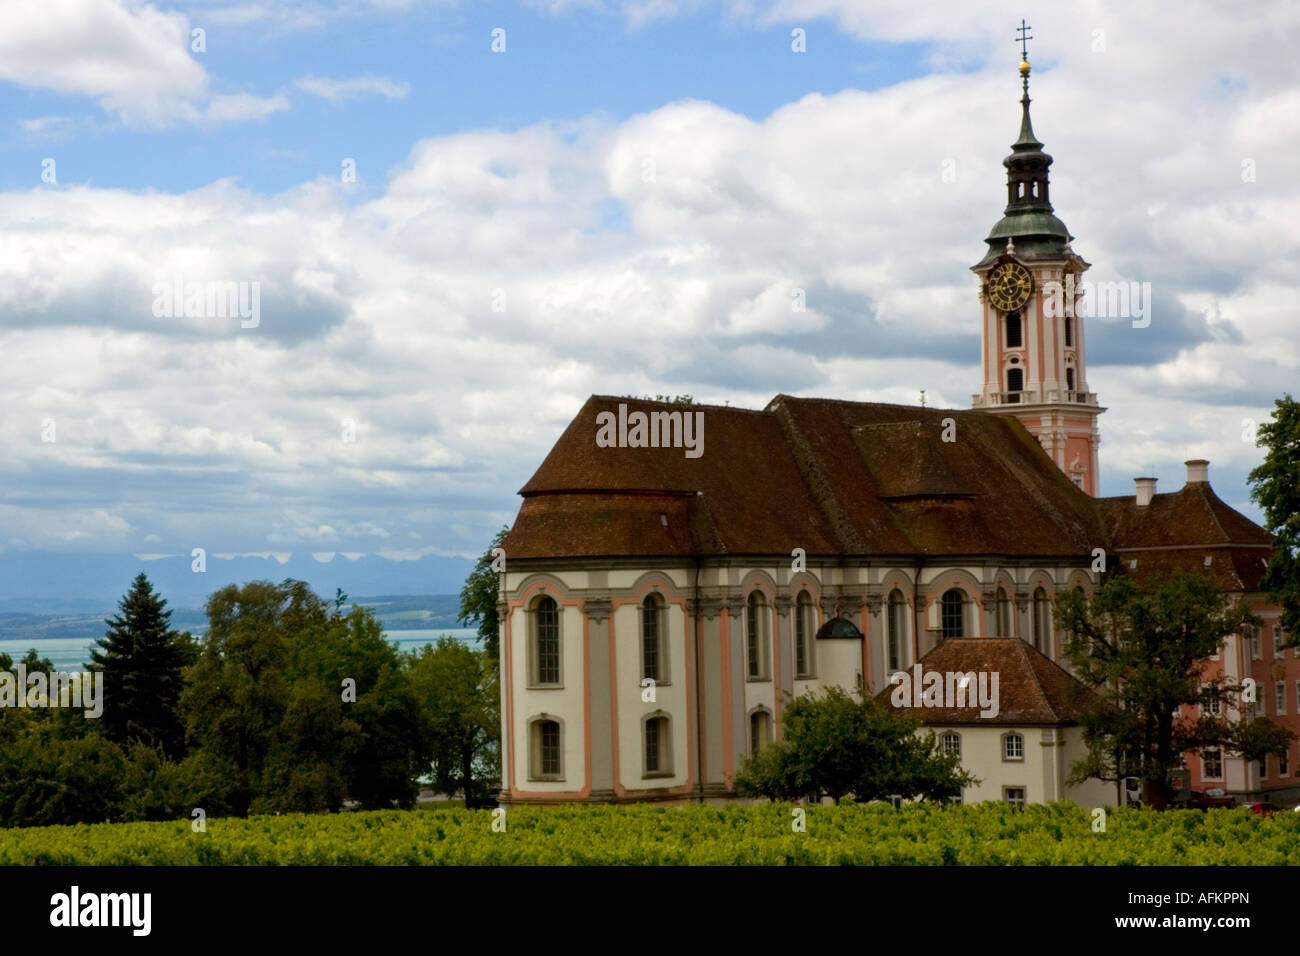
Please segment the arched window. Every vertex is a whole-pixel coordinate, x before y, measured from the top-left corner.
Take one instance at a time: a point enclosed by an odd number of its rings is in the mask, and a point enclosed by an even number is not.
[[[749,679],[760,680],[768,680],[768,663],[771,655],[768,648],[769,640],[769,616],[764,594],[759,589],[750,593],[747,604],[746,631],[747,671]]]
[[[1044,589],[1040,587],[1034,591],[1032,603],[1033,637],[1033,644],[1035,648],[1044,653],[1050,653],[1051,643],[1050,614],[1050,602]]]
[[[766,709],[759,709],[750,714],[750,754],[757,754],[771,742],[772,736],[771,716]]]
[[[641,606],[641,637],[642,679],[654,680],[658,685],[668,683],[667,654],[667,647],[664,623],[664,606],[659,594],[648,594]]]
[[[667,776],[672,774],[670,719],[666,714],[656,713],[645,718],[643,722],[643,732],[645,776]]]
[[[1024,759],[1024,738],[1020,733],[1010,732],[1003,735],[1002,739],[1003,745],[1003,761],[1020,761]]]
[[[534,606],[531,648],[531,683],[535,686],[558,686],[561,682],[561,647],[560,612],[556,601],[549,596],[543,596]]]
[[[1022,327],[1021,314],[1017,311],[1007,312],[1005,317],[1006,333],[1006,348],[1022,348]]]
[[[795,604],[795,678],[810,678],[814,672],[815,632],[812,600],[807,591],[801,591]]]
[[[563,779],[562,738],[562,731],[560,721],[544,716],[533,720],[529,725],[530,748],[529,773],[531,779],[547,779],[554,780]]]
[[[905,637],[904,625],[905,615],[905,602],[902,594],[896,589],[890,593],[887,604],[887,635],[889,668],[891,672],[901,670],[903,659],[902,650]]]
[[[1014,636],[1012,625],[1011,602],[1005,588],[999,587],[996,593],[996,609],[997,637],[1010,637]]]
[[[961,755],[961,739],[959,734],[955,732],[947,732],[941,737],[942,751],[945,755],[956,755],[959,759]]]
[[[941,599],[941,617],[942,639],[964,637],[964,595],[960,589],[952,588],[945,592]]]

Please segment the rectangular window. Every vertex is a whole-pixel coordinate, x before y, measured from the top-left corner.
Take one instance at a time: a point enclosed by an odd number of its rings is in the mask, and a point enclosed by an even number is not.
[[[534,725],[535,729],[537,750],[535,751],[537,776],[548,778],[559,778],[561,773],[560,727],[558,722],[550,720],[541,720]]]
[[[1208,701],[1206,705],[1206,712],[1209,716],[1216,717],[1220,715],[1221,711],[1221,701],[1216,698]]]
[[[1261,781],[1267,778],[1267,758],[1263,758],[1258,761],[1259,773]]]
[[[1279,776],[1284,777],[1289,775],[1289,744],[1288,746],[1288,751],[1284,751],[1279,757]]]
[[[1005,318],[1006,338],[1006,348],[1018,348],[1022,347],[1022,325],[1020,313],[1016,312],[1011,312],[1006,314]]]
[[[547,598],[539,606],[535,614],[535,623],[537,635],[535,653],[535,684],[560,684],[560,642],[559,607]]]
[[[1286,704],[1285,681],[1279,681],[1275,683],[1275,711],[1277,715],[1286,715]]]
[[[1018,807],[1023,807],[1026,802],[1026,791],[1024,787],[1003,787],[1004,800],[1009,806]]]
[[[1284,643],[1284,633],[1279,622],[1274,622],[1272,626],[1272,638],[1275,658],[1282,658],[1285,652]]]
[[[1221,779],[1223,771],[1221,753],[1217,750],[1205,750],[1202,755],[1203,765],[1203,771],[1202,776],[1206,779]]]
[[[889,666],[891,672],[899,670],[901,666],[900,651],[901,642],[900,638],[901,630],[902,602],[891,599],[888,604],[888,644]]]
[[[1003,737],[1004,747],[1004,760],[1013,761],[1018,761],[1024,758],[1023,738],[1020,734],[1012,734],[1008,734]]]
[[[1262,659],[1262,629],[1257,626],[1252,626],[1250,632],[1250,639],[1251,655],[1252,659],[1258,660]]]
[[[646,739],[645,743],[646,749],[646,773],[657,773],[661,770],[660,755],[660,728],[658,719],[646,720],[645,729]]]
[[[795,677],[808,678],[812,676],[814,671],[814,658],[815,636],[812,603],[806,599],[796,603],[794,608],[795,618]]]
[[[770,727],[768,714],[764,711],[759,711],[752,714],[750,718],[751,730],[751,754],[757,754],[766,746],[770,739]]]
[[[643,679],[648,679],[660,682],[659,649],[659,608],[653,601],[647,600],[642,609]]]

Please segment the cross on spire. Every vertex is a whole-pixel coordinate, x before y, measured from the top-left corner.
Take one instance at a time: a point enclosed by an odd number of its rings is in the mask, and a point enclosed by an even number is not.
[[[1022,61],[1027,61],[1027,50],[1026,41],[1034,38],[1027,33],[1032,27],[1026,24],[1025,20],[1022,17],[1022,25],[1015,30],[1019,35],[1018,40],[1022,48]]]

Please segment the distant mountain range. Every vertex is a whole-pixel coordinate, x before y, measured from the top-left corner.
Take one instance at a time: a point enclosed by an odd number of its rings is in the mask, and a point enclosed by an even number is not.
[[[390,595],[350,597],[348,607],[354,604],[371,607],[386,631],[435,630],[456,630],[477,625],[473,620],[464,625],[457,620],[460,602],[458,594],[438,595]],[[0,608],[0,651],[5,641],[32,642],[54,639],[78,639],[89,641],[103,637],[106,631],[105,620],[117,613],[116,605],[92,610],[73,611],[66,610],[45,614],[11,611]],[[196,635],[206,632],[208,622],[203,608],[174,608],[169,605],[171,626],[178,631],[189,631]]]
[[[243,584],[257,579],[278,582],[288,577],[305,581],[322,597],[332,598],[339,587],[348,595],[458,595],[475,562],[468,558],[428,556],[406,562],[371,555],[352,560],[338,554],[329,562],[320,562],[307,553],[292,555],[283,565],[272,557],[217,558],[208,554],[205,573],[193,573],[189,555],[145,560],[121,553],[71,553],[36,551],[0,551],[0,614],[73,615],[93,614],[116,607],[138,573],[143,570],[171,608],[202,608],[211,593],[230,584]]]

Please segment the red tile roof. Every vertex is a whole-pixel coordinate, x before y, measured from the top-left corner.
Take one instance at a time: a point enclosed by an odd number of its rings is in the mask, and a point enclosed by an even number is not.
[[[979,724],[994,725],[1067,725],[1076,723],[1083,712],[1093,706],[1099,698],[1056,663],[1024,641],[1013,638],[953,638],[944,641],[920,660],[921,673],[998,673],[998,714],[993,717],[980,717],[980,707],[894,707],[890,700],[896,686],[889,685],[876,695],[877,701],[894,711],[908,713],[930,725]],[[973,681],[968,692],[976,690]]]
[[[1097,505],[1123,573],[1144,579],[1181,571],[1209,573],[1225,590],[1257,591],[1273,544],[1271,534],[1219,499],[1207,482],[1190,482],[1177,492],[1155,495],[1147,506],[1137,507],[1135,496],[1098,498]]]
[[[787,554],[799,546],[809,555],[873,554],[908,555],[996,554],[1086,557],[1106,540],[1094,503],[1062,474],[1018,421],[977,412],[780,396],[761,411],[715,406],[681,406],[608,396],[591,397],[521,492],[526,500],[503,548],[516,558],[632,555]],[[617,448],[596,446],[597,414],[616,411],[621,402],[630,410],[703,412],[703,456],[689,459],[681,448]],[[948,418],[955,427],[955,441],[942,440]]]
[[[1118,553],[1125,571],[1143,576],[1173,570],[1209,570],[1227,589],[1256,590],[1272,542],[1269,534],[1220,500],[1206,482],[1193,482],[1138,509],[1134,496],[1092,499],[1073,485],[1018,420],[982,412],[777,396],[764,410],[698,405],[687,406],[610,396],[593,396],[587,401],[523,490],[524,502],[503,548],[513,558],[646,556],[787,555],[797,546],[810,555],[885,555],[902,557],[980,555],[1090,559],[1094,547]],[[703,413],[702,455],[690,459],[682,448],[598,447],[596,416],[617,411],[620,404],[633,411]]]

